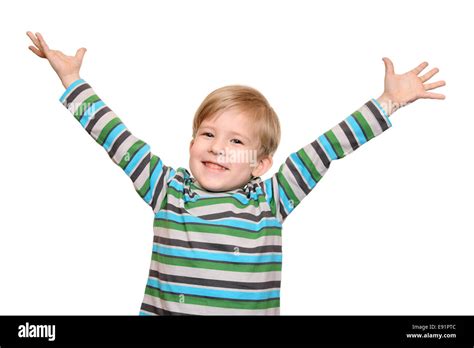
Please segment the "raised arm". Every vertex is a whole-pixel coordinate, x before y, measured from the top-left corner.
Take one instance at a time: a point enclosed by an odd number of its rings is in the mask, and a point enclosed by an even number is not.
[[[373,99],[367,102],[341,122],[298,151],[291,154],[272,177],[264,181],[263,185],[267,200],[275,216],[276,216],[282,224],[287,217],[311,191],[326,173],[332,161],[342,158],[349,154],[391,127],[389,116],[398,109],[420,98],[437,99],[444,99],[444,95],[427,91],[446,85],[444,81],[440,81],[433,83],[423,84],[438,72],[436,68],[431,70],[423,76],[418,76],[428,63],[424,62],[412,70],[402,75],[395,75],[393,64],[388,58],[384,58],[386,71],[384,92],[377,100]]]
[[[38,32],[36,36],[29,32],[27,34],[31,39],[36,47],[30,46],[31,50],[40,57],[47,59],[60,78],[66,90],[61,97],[60,100],[92,138],[105,149],[112,161],[122,169],[132,181],[136,191],[140,196],[155,212],[159,210],[165,196],[167,183],[175,173],[174,169],[165,165],[159,157],[151,153],[149,145],[136,137],[131,133],[116,114],[99,98],[90,85],[78,76],[84,54],[85,48],[78,49],[76,56],[66,56],[62,52],[50,50],[42,37]]]

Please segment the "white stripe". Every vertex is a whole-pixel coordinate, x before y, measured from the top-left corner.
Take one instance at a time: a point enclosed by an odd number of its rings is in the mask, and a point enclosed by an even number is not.
[[[185,303],[186,299],[186,295],[183,295],[183,299],[184,303],[168,301],[145,294],[143,303],[147,304],[169,311],[180,313],[200,315],[279,315],[279,307],[264,309],[251,310],[230,308],[213,307],[200,305],[189,304]]]
[[[167,274],[179,276],[196,277],[204,279],[210,279],[230,281],[254,283],[273,281],[281,281],[281,271],[257,272],[236,272],[230,271],[199,268],[199,269],[191,267],[168,265],[152,260],[150,267],[153,270]]]
[[[263,236],[256,239],[250,239],[214,233],[197,232],[189,231],[181,231],[172,229],[168,229],[154,225],[154,235],[161,236],[166,238],[195,241],[228,245],[234,247],[246,247],[251,248],[269,245],[277,245],[281,246],[282,238],[281,236],[276,236],[272,235],[268,236]]]

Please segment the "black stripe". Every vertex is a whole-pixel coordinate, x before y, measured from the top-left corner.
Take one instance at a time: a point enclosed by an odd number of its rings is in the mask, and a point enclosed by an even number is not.
[[[138,166],[136,168],[130,177],[133,182],[140,176],[144,169],[148,164],[150,162],[151,158],[150,154],[146,155],[148,156],[145,156]],[[151,172],[149,172],[148,178],[150,179],[151,175]],[[151,181],[150,181],[150,185],[151,185]]]
[[[191,314],[187,314],[169,311],[162,309],[142,302],[141,309],[161,316],[168,315],[174,315],[178,316],[185,315],[189,315]]]
[[[359,145],[354,136],[352,132],[349,127],[345,121],[343,121],[339,123],[339,125],[344,132],[348,139],[353,150],[356,150],[359,146]]]
[[[282,217],[282,221],[284,221],[288,215],[285,211],[283,204],[282,202],[280,205],[279,211],[280,209],[280,213]]]
[[[162,281],[184,284],[188,284],[204,286],[224,288],[230,289],[249,290],[263,290],[275,288],[280,288],[280,281],[255,282],[245,283],[247,282],[228,281],[211,279],[195,278],[197,277],[180,276],[165,274],[154,270],[150,270],[149,275],[151,277],[156,278]]]
[[[90,121],[86,127],[87,128],[85,128],[88,133],[91,133],[93,128],[97,122],[98,122],[101,117],[109,112],[111,112],[111,110],[109,107],[105,106],[98,111]]]
[[[281,253],[282,249],[281,245],[268,245],[250,248],[225,244],[210,243],[202,242],[190,241],[186,241],[161,237],[154,235],[154,243],[159,243],[164,245],[177,246],[192,249],[202,249],[215,251],[230,252],[234,252],[237,247],[239,252],[251,254],[253,253],[257,253],[274,252]]]
[[[299,173],[290,158],[291,157],[288,157],[285,162],[288,168],[291,172],[295,178],[298,185],[303,192],[307,195],[311,190],[306,184],[304,180]]]
[[[283,263],[279,262],[268,262],[258,263],[238,262],[226,261],[218,260],[220,261],[195,258],[186,257],[180,256],[168,255],[160,253],[153,251],[153,254],[176,259],[195,261],[199,261],[217,263],[229,265],[250,265],[254,266],[265,265],[280,265]]]
[[[319,144],[317,140],[316,140],[311,143],[311,144],[320,158],[323,164],[326,168],[329,168],[330,162],[324,151]]]
[[[365,105],[366,105],[375,117],[377,120],[383,131],[384,131],[389,128],[387,123],[385,119],[378,109],[375,105],[373,105],[372,101],[368,101]]]
[[[127,130],[125,130],[115,141],[113,145],[110,149],[109,151],[109,155],[112,159],[116,153],[121,144],[132,134]]]
[[[279,188],[283,189],[282,190],[285,194],[288,199],[291,200],[290,196],[286,190],[285,190],[284,186],[280,183],[279,177],[278,175],[276,176]],[[284,206],[283,200],[282,200],[280,196],[280,206]],[[294,203],[294,206],[292,207],[295,207],[296,202],[292,202]],[[288,214],[285,215],[287,215],[292,212],[288,211]],[[280,170],[280,175],[282,175],[281,172]],[[286,208],[285,209],[286,211]]]
[[[279,298],[281,297],[274,297],[267,299],[256,300],[228,298],[218,297],[205,296],[199,295],[182,293],[182,292],[179,293],[167,291],[162,290],[162,289],[147,285],[146,287],[151,289],[160,291],[160,292],[169,294],[178,295],[182,295],[186,297],[203,298],[219,300],[237,302],[255,303],[272,301],[281,299]],[[236,308],[239,309],[246,309],[244,308]],[[151,296],[153,295],[148,295]],[[266,309],[261,309],[264,310]]]
[[[88,84],[87,83],[80,85],[75,88],[68,97],[67,97],[65,102],[67,107],[69,107],[69,104],[74,101],[75,98],[82,92],[87,89],[91,88],[92,87]]]
[[[157,203],[158,197],[160,194],[163,188],[164,182],[164,177],[166,176],[168,167],[163,164],[162,171],[156,187],[154,192],[153,193],[153,197],[151,205],[154,211]],[[151,191],[153,188],[150,187]]]

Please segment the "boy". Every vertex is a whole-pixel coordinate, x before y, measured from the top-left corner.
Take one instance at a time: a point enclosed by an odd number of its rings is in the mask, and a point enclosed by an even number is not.
[[[48,60],[66,89],[60,100],[72,113],[94,140],[104,147],[110,157],[131,179],[138,194],[154,211],[154,243],[149,275],[140,315],[208,314],[219,315],[236,314],[240,315],[279,314],[279,306],[281,271],[281,229],[285,219],[322,178],[333,160],[343,157],[391,127],[389,116],[397,109],[420,98],[444,99],[444,95],[427,91],[446,85],[443,81],[423,84],[439,71],[435,68],[422,76],[418,76],[428,63],[424,63],[402,75],[396,75],[391,61],[385,57],[385,92],[377,99],[370,100],[341,122],[309,144],[289,156],[272,177],[263,181],[259,178],[269,170],[280,139],[280,128],[277,116],[263,95],[254,89],[246,86],[226,86],[211,93],[202,103],[196,113],[193,124],[193,137],[190,144],[190,172],[184,168],[174,169],[164,164],[160,158],[151,152],[147,144],[134,136],[79,75],[85,49],[79,49],[75,56],[66,56],[62,52],[50,50],[41,35],[27,32],[35,46],[29,46],[35,54]]]

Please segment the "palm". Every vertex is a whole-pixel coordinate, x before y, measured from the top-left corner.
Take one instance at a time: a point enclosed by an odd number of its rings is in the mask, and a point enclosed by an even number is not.
[[[47,59],[57,74],[61,77],[63,77],[75,74],[79,72],[86,49],[82,48],[77,51],[75,56],[69,56],[58,50],[51,50],[46,43],[41,35],[42,34],[37,33],[35,37],[31,32],[27,32],[27,34],[33,42],[35,46],[29,46],[30,49],[39,57]]]
[[[384,95],[394,103],[402,106],[421,98],[438,99],[443,99],[446,97],[442,94],[435,93],[427,91],[446,85],[444,81],[439,81],[432,83],[425,83],[440,71],[436,68],[432,69],[427,73],[421,76],[417,76],[429,65],[425,61],[415,68],[403,74],[395,74],[392,62],[387,58],[383,58],[386,67],[385,82],[385,88]]]

